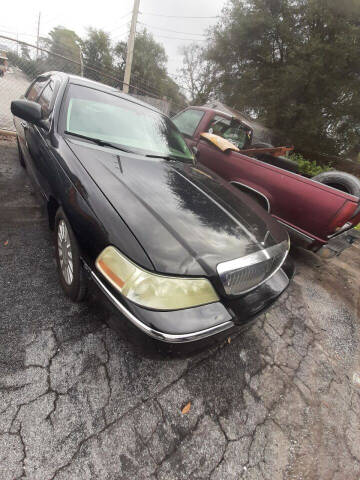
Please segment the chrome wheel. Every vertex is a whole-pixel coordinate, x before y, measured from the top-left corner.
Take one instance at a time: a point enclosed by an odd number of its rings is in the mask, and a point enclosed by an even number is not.
[[[69,233],[65,222],[62,218],[58,224],[57,237],[58,253],[60,265],[61,270],[63,278],[67,285],[71,285],[73,281],[74,277],[73,253],[72,252],[71,243]]]

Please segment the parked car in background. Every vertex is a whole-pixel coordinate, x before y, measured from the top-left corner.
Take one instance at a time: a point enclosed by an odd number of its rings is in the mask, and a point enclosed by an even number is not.
[[[8,59],[6,53],[0,51],[0,77],[4,76],[5,73],[8,69]]]
[[[210,336],[247,321],[273,303],[288,285],[293,273],[293,263],[288,259],[289,243],[288,233],[255,202],[207,169],[194,164],[194,159],[184,139],[171,120],[155,109],[110,87],[79,77],[57,72],[40,75],[30,86],[23,100],[12,101],[11,107],[17,132],[20,160],[34,180],[46,204],[50,226],[55,231],[55,250],[61,285],[68,296],[75,301],[83,299],[89,275],[105,295],[127,319],[148,335],[167,342],[187,342]]]
[[[252,145],[252,129],[242,121],[223,112],[206,107],[190,107],[174,116],[173,121],[184,136],[189,147],[196,150],[199,162],[211,169],[241,191],[246,193],[254,199],[278,221],[288,229],[294,239],[311,250],[320,252],[327,256],[340,253],[358,238],[358,233],[351,229],[360,222],[360,180],[353,176],[342,172],[326,172],[313,179],[307,178],[294,172],[294,165],[286,158],[282,157],[288,147],[273,147],[269,145]]]

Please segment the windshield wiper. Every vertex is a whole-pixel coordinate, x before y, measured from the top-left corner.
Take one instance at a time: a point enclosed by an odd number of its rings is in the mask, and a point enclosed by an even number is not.
[[[144,156],[152,158],[159,158],[164,159],[169,161],[180,160],[192,160],[185,157],[178,156],[174,155],[170,155],[162,154],[164,155],[158,154],[147,154]]]
[[[96,144],[100,146],[106,146],[111,147],[115,149],[130,153],[135,153],[135,152],[119,146],[110,142],[105,141],[97,138],[85,136],[86,135],[78,134],[73,132],[67,131],[63,132],[66,134],[85,139],[91,141]]]

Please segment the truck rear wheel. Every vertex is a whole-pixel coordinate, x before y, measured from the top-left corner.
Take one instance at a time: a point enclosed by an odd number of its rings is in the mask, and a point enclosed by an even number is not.
[[[360,198],[360,180],[355,176],[345,172],[339,171],[331,171],[327,172],[324,172],[312,177],[312,179],[319,182],[329,186],[340,190]]]

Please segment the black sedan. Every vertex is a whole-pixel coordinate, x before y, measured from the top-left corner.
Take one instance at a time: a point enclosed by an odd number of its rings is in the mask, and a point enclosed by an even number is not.
[[[188,342],[209,336],[246,322],[273,302],[286,289],[293,274],[293,265],[287,258],[289,242],[286,231],[252,200],[197,163],[180,133],[171,120],[152,107],[115,89],[90,80],[58,72],[51,72],[40,76],[31,84],[22,100],[13,101],[11,107],[16,127],[20,161],[34,180],[46,204],[50,227],[55,231],[55,250],[61,285],[66,294],[74,301],[83,300],[90,277],[105,295],[127,319],[148,335],[167,342]]]

